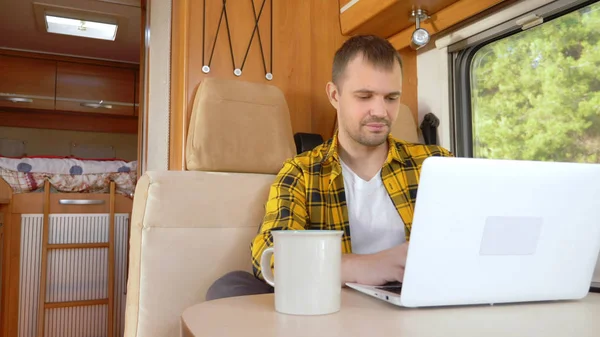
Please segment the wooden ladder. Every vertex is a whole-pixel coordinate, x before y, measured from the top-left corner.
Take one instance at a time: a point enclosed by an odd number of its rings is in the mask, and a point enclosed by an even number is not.
[[[45,319],[45,309],[101,305],[107,305],[107,337],[113,337],[114,303],[114,260],[115,204],[115,183],[111,180],[110,187],[109,212],[109,223],[108,242],[100,243],[51,244],[49,244],[50,210],[50,185],[47,179],[44,185],[44,202],[43,233],[41,259],[41,276],[40,280],[37,337],[44,337]],[[108,270],[107,281],[108,298],[103,299],[61,302],[46,302],[47,270],[47,258],[49,250],[68,249],[89,249],[92,248],[108,248],[107,266]]]

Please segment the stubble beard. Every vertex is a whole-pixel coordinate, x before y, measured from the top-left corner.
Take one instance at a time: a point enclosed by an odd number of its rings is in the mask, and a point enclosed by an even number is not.
[[[376,147],[385,143],[386,142],[390,132],[388,124],[387,130],[379,133],[372,133],[366,129],[365,125],[361,125],[356,132],[349,133],[350,137],[356,142],[364,146],[371,147]]]

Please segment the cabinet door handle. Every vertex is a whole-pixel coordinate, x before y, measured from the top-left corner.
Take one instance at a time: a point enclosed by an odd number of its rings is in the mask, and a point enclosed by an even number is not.
[[[76,199],[60,199],[58,204],[65,205],[97,205],[104,204],[104,200]]]
[[[0,96],[0,100],[11,101],[9,102],[18,103],[31,103],[34,101],[30,98],[18,97],[4,96]]]
[[[112,105],[104,104],[102,100],[98,103],[80,103],[80,105],[84,107],[95,108],[101,108],[112,109]]]

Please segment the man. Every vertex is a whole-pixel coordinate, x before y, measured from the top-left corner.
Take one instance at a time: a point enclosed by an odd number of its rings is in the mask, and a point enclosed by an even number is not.
[[[327,84],[326,90],[330,101],[337,111],[338,130],[333,138],[312,150],[299,155],[285,162],[270,190],[265,217],[257,235],[251,244],[253,275],[243,272],[234,272],[218,280],[208,291],[207,300],[222,297],[273,292],[272,288],[263,281],[260,260],[262,252],[272,244],[271,230],[301,230],[306,229],[343,230],[342,243],[342,283],[351,282],[374,285],[397,281],[402,281],[403,277],[421,166],[426,158],[432,156],[451,156],[450,152],[439,146],[406,143],[391,136],[390,130],[397,117],[402,89],[402,63],[399,54],[387,40],[373,36],[356,36],[347,40],[335,54],[331,82]]]

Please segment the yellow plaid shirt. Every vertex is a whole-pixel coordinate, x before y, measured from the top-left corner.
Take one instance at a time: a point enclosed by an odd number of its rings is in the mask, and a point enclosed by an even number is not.
[[[260,264],[261,253],[273,244],[271,230],[301,230],[305,229],[342,230],[342,253],[352,253],[351,238],[342,173],[337,150],[337,133],[333,138],[313,149],[286,161],[271,187],[265,209],[266,213],[257,235],[251,244],[252,263],[254,275],[263,280]],[[449,151],[439,146],[408,143],[395,139],[390,134],[388,138],[389,152],[381,171],[383,183],[404,223],[407,242],[409,240],[422,162],[429,156],[453,156]]]

